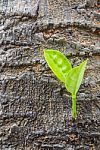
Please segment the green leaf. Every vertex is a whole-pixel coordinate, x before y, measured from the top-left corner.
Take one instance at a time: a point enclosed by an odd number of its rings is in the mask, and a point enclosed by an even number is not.
[[[74,95],[76,95],[76,93],[77,93],[82,81],[84,75],[85,69],[87,62],[88,59],[86,60],[80,64],[80,65],[76,67],[71,69],[68,73],[66,77],[66,80],[65,85],[67,90]]]
[[[65,77],[69,70],[73,68],[72,67],[68,59],[60,52],[56,50],[49,49],[45,49],[44,51],[44,55],[46,62],[47,60],[48,65],[56,76],[57,76],[58,79],[65,83]]]

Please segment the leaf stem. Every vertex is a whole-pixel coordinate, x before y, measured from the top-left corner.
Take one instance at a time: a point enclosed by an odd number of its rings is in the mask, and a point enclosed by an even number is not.
[[[74,120],[75,118],[76,120],[77,116],[76,103],[76,95],[73,95],[72,93],[72,116]]]

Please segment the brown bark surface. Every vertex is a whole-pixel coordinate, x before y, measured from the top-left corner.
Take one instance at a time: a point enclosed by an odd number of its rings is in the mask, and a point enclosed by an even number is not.
[[[100,0],[1,0],[0,3],[0,150],[100,150],[100,14],[99,10],[100,8]],[[65,54],[70,60],[74,67],[87,58],[89,59],[83,82],[77,95],[77,107],[78,117],[75,122],[72,121],[71,110],[71,96],[53,74],[45,62],[43,55],[43,48],[50,48],[57,49]]]

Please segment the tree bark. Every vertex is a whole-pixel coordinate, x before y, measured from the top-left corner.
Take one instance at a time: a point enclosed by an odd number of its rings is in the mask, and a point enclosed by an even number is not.
[[[0,3],[0,149],[3,150],[76,150],[100,150],[100,76],[100,14],[99,12],[100,4],[99,0],[60,0],[7,0],[1,0]],[[49,68],[44,59],[43,54],[43,48],[49,48],[56,49],[63,52],[70,60],[74,67],[87,58],[89,59],[83,82],[77,95],[77,115],[78,117],[76,121],[72,121],[71,106],[71,95],[66,90],[63,84],[58,81]]]

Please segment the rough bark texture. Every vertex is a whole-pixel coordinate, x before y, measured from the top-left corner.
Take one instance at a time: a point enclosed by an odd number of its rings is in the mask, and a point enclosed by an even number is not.
[[[0,149],[3,150],[76,150],[100,150],[100,78],[100,14],[99,10],[100,6],[100,1],[94,0],[18,0],[1,0],[0,3]],[[73,65],[77,65],[83,60],[88,57],[89,61],[83,82],[77,96],[77,105],[78,117],[75,122],[72,121],[71,112],[71,97],[64,87],[56,78],[48,67],[43,57],[43,48],[50,48],[57,49],[64,53],[69,58]]]

